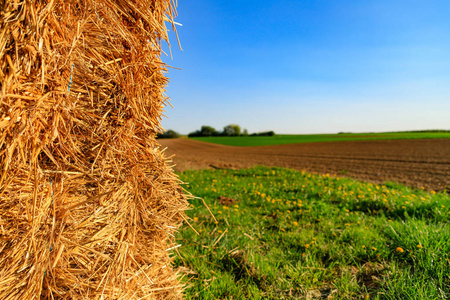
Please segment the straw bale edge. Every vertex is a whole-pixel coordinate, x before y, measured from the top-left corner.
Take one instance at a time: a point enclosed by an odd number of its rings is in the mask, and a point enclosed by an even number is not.
[[[177,299],[182,297],[182,288],[171,265],[170,249],[174,248],[174,233],[183,221],[187,200],[165,155],[154,138],[161,129],[160,122],[163,108],[167,102],[165,93],[167,67],[161,60],[161,41],[168,40],[165,22],[172,22],[176,14],[173,2],[164,0],[44,0],[40,1],[2,0],[0,6],[0,299]]]

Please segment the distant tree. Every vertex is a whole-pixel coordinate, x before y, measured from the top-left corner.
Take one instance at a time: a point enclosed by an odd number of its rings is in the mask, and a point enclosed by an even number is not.
[[[224,127],[223,134],[225,136],[239,136],[241,132],[241,129],[239,125],[231,124],[229,125]]]
[[[220,134],[213,128],[214,127],[204,125],[204,126],[201,127],[201,129],[194,132],[189,133],[188,136],[189,137],[201,137],[216,136]]]
[[[213,127],[209,126],[202,126],[200,132],[202,136],[214,136],[218,135],[218,133]]]
[[[180,136],[181,135],[173,130],[168,130],[163,133],[158,133],[157,138],[179,138]]]
[[[243,133],[241,134],[244,136],[248,136],[249,134],[247,129],[244,129]]]
[[[188,134],[188,137],[201,137],[201,133],[200,130],[198,130],[193,132],[192,132]]]

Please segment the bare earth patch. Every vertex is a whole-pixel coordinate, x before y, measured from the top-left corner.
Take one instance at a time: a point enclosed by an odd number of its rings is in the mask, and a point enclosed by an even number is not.
[[[217,199],[221,205],[230,206],[231,206],[238,202],[237,200],[227,197],[223,196],[222,196],[221,196]]]
[[[219,169],[226,168],[230,169],[251,167],[257,165],[276,166],[290,168],[314,173],[327,174],[325,173],[379,183],[390,181],[401,183],[416,188],[424,188],[437,191],[450,190],[450,139],[393,140],[361,141],[331,142],[279,145],[275,146],[241,147],[226,146],[185,139],[158,139],[162,147],[167,147],[166,155],[174,155],[173,160],[176,170],[214,168]]]

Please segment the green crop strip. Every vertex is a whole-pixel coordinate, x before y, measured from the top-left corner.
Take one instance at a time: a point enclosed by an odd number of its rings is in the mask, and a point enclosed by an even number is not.
[[[198,235],[188,226],[183,227],[177,238],[182,245],[175,259],[175,265],[184,276],[183,281],[187,284],[186,299],[325,299],[330,296],[334,299],[448,299],[450,295],[450,225],[450,199],[447,194],[412,189],[392,183],[378,185],[337,177],[314,175],[289,169],[258,167],[244,170],[207,170],[182,172],[180,176],[189,192],[205,200],[214,216],[206,209],[201,199],[193,199],[188,215]]]
[[[265,136],[247,136],[225,137],[207,137],[191,138],[195,140],[231,146],[261,146],[286,144],[303,143],[348,141],[373,140],[411,139],[449,138],[450,138],[450,132],[443,131],[431,132],[426,131],[424,132],[404,132],[382,133],[369,133],[347,134],[328,134],[306,135],[287,135]]]

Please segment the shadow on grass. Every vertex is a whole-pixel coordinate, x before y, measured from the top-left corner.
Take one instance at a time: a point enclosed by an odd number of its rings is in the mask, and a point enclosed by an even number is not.
[[[221,261],[223,271],[225,271],[233,274],[236,283],[242,281],[255,284],[259,290],[265,291],[266,289],[265,278],[259,274],[252,264],[250,264],[244,256],[244,252],[238,250],[229,253],[222,258]]]

